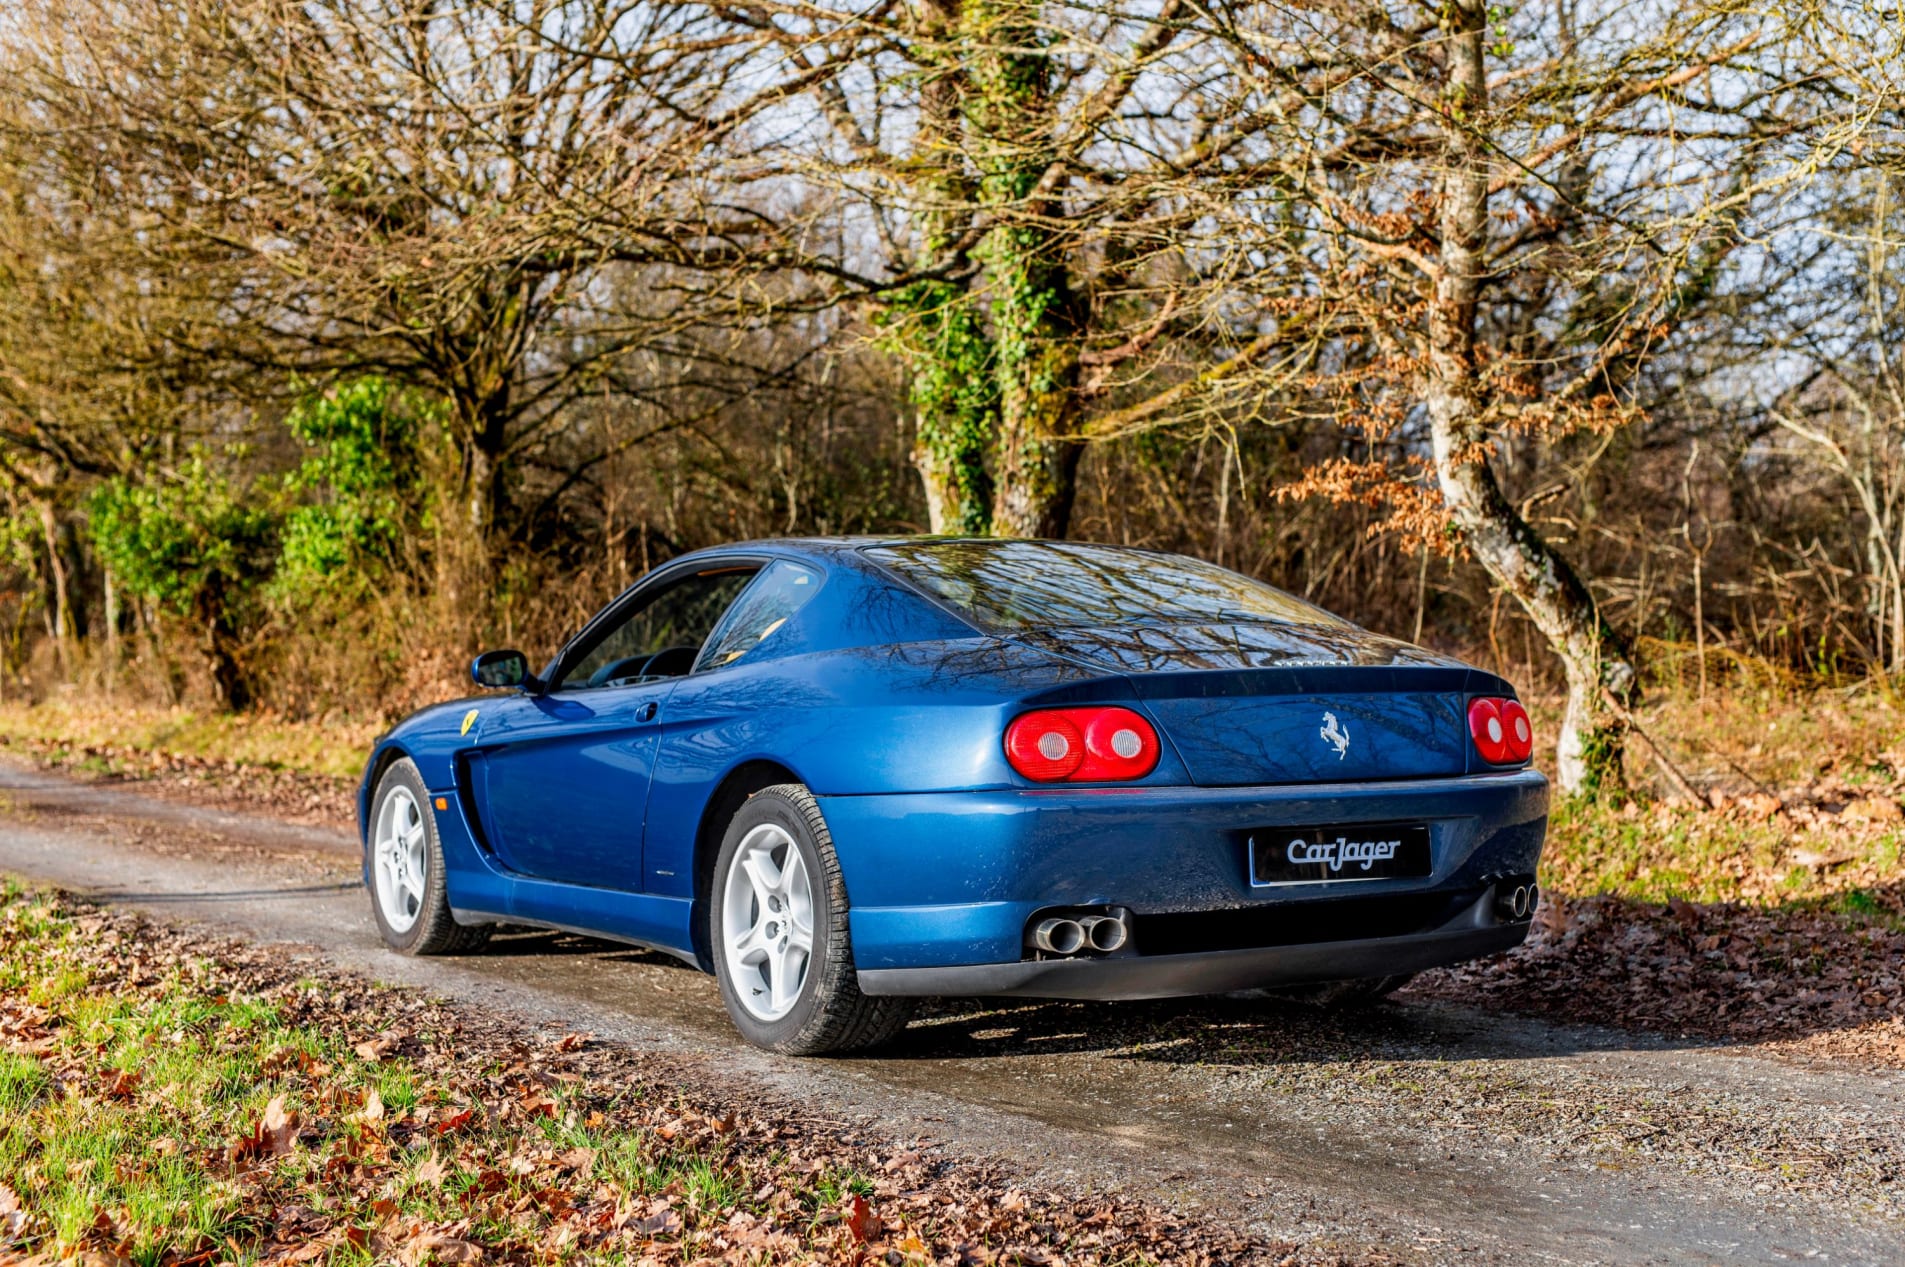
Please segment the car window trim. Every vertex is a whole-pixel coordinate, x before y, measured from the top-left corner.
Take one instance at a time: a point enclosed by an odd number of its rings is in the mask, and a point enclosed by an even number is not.
[[[593,617],[557,651],[543,675],[553,693],[586,689],[565,682],[562,676],[575,663],[582,648],[593,649],[590,640],[603,625],[617,624],[665,590],[682,581],[696,577],[753,569],[757,574],[780,555],[751,553],[742,555],[724,555],[712,560],[704,557],[672,561],[640,577]]]
[[[697,652],[696,663],[684,677],[697,677],[727,668],[741,662],[737,660],[718,665],[702,666],[701,659],[752,589],[775,563],[785,562],[813,574],[816,582],[814,594],[809,596],[808,603],[826,587],[828,572],[816,563],[804,559],[776,556],[758,568],[749,583],[736,597],[711,630]]]

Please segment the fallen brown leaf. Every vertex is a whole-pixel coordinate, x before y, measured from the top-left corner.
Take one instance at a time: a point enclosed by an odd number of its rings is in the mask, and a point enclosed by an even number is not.
[[[425,1161],[419,1166],[416,1177],[419,1182],[439,1188],[451,1169],[443,1163],[433,1149]]]
[[[585,1173],[592,1169],[597,1156],[596,1149],[578,1146],[562,1153],[555,1159],[558,1169],[580,1173]]]
[[[870,1205],[864,1197],[854,1193],[846,1201],[843,1222],[854,1239],[862,1244],[879,1236],[882,1230],[882,1221],[873,1212]]]
[[[431,1127],[435,1133],[439,1135],[447,1134],[461,1129],[470,1124],[474,1116],[474,1109],[465,1109],[442,1118]]]
[[[17,1238],[22,1234],[29,1220],[29,1216],[23,1206],[17,1193],[8,1185],[0,1182],[0,1232],[9,1240]]]
[[[263,1144],[273,1155],[286,1155],[295,1148],[299,1126],[299,1118],[296,1112],[287,1108],[283,1094],[271,1098],[267,1105],[259,1129]]]

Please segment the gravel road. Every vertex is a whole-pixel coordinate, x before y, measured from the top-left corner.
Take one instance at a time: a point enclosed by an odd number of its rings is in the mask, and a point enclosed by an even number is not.
[[[498,939],[490,953],[467,960],[411,961],[381,950],[358,883],[355,842],[334,832],[73,782],[16,765],[0,765],[0,870],[172,920],[198,922],[370,975],[692,1061],[741,1100],[805,1105],[958,1155],[1005,1163],[1031,1184],[1068,1191],[1115,1190],[1313,1248],[1424,1263],[1905,1263],[1905,1074],[1783,1062],[1756,1052],[1604,1029],[1566,1027],[1411,997],[1339,1018],[1245,998],[1151,1005],[945,1003],[876,1058],[804,1062],[753,1052],[734,1037],[711,980],[662,957],[572,936],[525,934]]]

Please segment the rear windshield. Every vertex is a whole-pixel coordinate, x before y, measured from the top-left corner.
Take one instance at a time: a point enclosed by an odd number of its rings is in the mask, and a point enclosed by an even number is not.
[[[1087,626],[1134,626],[1219,622],[1265,622],[1343,627],[1348,623],[1273,587],[1205,562],[1181,556],[1093,545],[1010,541],[939,541],[870,548],[867,555],[989,631],[1001,632]]]

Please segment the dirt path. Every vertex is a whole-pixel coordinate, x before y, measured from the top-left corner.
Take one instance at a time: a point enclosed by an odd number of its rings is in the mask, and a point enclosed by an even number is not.
[[[1355,1017],[1334,1018],[1242,999],[1145,1006],[946,1004],[877,1059],[799,1062],[754,1052],[734,1038],[710,980],[661,957],[568,936],[512,935],[478,959],[417,962],[384,953],[370,924],[352,840],[333,833],[0,766],[0,869],[176,920],[200,921],[368,974],[692,1060],[747,1100],[794,1101],[961,1154],[1006,1161],[1033,1183],[1069,1190],[1117,1189],[1318,1248],[1383,1252],[1409,1262],[1714,1263],[1905,1263],[1905,1075],[1791,1065],[1738,1049],[1690,1046],[1608,1030],[1567,1028],[1410,998]]]

